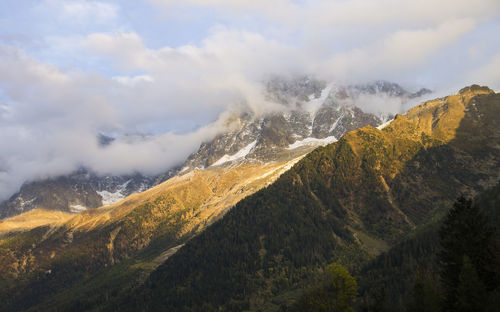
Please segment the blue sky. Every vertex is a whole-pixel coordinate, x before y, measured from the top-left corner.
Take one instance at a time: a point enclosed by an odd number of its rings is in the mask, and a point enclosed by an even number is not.
[[[15,191],[23,181],[67,173],[82,165],[103,173],[126,173],[132,171],[156,173],[182,161],[204,141],[216,134],[226,114],[244,104],[259,114],[273,107],[262,94],[262,82],[271,74],[287,76],[306,75],[337,83],[362,83],[380,79],[397,82],[411,90],[426,86],[436,91],[436,96],[455,92],[466,84],[481,83],[500,91],[500,1],[495,0],[199,0],[5,0],[0,2],[0,140],[4,143],[0,152],[0,200]],[[121,137],[125,134],[152,134],[147,141],[120,139],[107,149],[100,148],[96,138],[99,132]]]
[[[81,70],[96,70],[105,75],[115,74],[107,62],[102,62],[94,56],[86,54],[81,50],[81,44],[85,37],[94,33],[108,33],[113,34],[134,32],[139,35],[146,46],[151,49],[159,49],[166,46],[174,48],[189,44],[198,45],[209,35],[213,27],[224,25],[241,30],[260,32],[264,30],[261,17],[254,13],[240,15],[236,18],[226,16],[220,12],[216,8],[178,5],[166,6],[149,1],[138,0],[110,1],[93,1],[25,0],[19,1],[10,0],[0,3],[0,42],[17,47],[38,60],[50,63],[62,68],[76,67]]]
[[[165,47],[176,48],[187,45],[199,46],[219,29],[257,34],[266,39],[289,47],[291,57],[296,56],[291,49],[305,57],[311,56],[313,63],[298,69],[304,71],[308,69],[314,74],[350,80],[357,80],[362,77],[350,77],[344,70],[371,78],[392,79],[408,85],[416,84],[448,87],[469,81],[444,81],[449,74],[463,75],[463,70],[472,71],[484,66],[498,54],[500,42],[493,37],[500,32],[500,16],[491,12],[500,11],[498,1],[442,1],[438,4],[433,1],[371,1],[365,0],[343,1],[254,1],[194,0],[182,1],[160,0],[117,1],[55,0],[7,0],[0,3],[0,43],[15,47],[40,62],[54,65],[63,71],[96,71],[107,77],[123,74],[133,76],[147,71],[142,69],[127,71],[117,67],[108,59],[83,46],[88,36],[98,33],[113,36],[130,33],[136,34],[147,49],[157,50]],[[408,70],[398,68],[387,70],[378,77],[373,74],[366,75],[362,69],[378,43],[400,31],[415,31],[436,30],[440,23],[459,21],[465,24],[467,19],[475,25],[456,25],[457,33],[442,33],[443,38],[452,37],[452,41],[443,45],[427,43],[433,51],[417,66]],[[351,65],[336,74],[334,69],[320,70],[316,69],[327,65],[329,56],[341,63],[357,62],[361,70]],[[349,55],[364,49],[368,51],[358,59]],[[414,4],[428,9],[412,11]],[[378,68],[366,71],[377,72]]]

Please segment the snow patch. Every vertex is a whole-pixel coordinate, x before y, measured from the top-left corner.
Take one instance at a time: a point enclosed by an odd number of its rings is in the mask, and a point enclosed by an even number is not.
[[[240,150],[236,153],[232,155],[227,155],[222,156],[219,160],[212,164],[212,166],[218,166],[223,164],[227,162],[233,161],[238,159],[246,157],[255,146],[257,142],[257,140],[255,140]]]
[[[287,147],[288,150],[292,150],[303,146],[316,146],[325,145],[336,142],[337,140],[335,136],[330,136],[322,139],[312,138],[307,138],[303,140],[297,141]]]
[[[30,200],[25,200],[20,196],[18,199],[18,200],[21,208],[23,211],[26,206],[31,206],[36,199],[36,197]]]
[[[381,130],[388,126],[394,119],[390,119],[392,120],[389,120],[378,126],[377,125],[377,129]]]
[[[74,213],[79,213],[83,211],[87,210],[87,207],[86,207],[82,205],[76,204],[78,205],[70,205],[70,207],[69,207],[71,212]]]
[[[337,126],[339,122],[344,116],[342,113],[341,116],[334,122],[329,130],[329,132],[332,132]]]
[[[334,84],[330,84],[321,91],[321,93],[320,97],[316,98],[314,98],[314,94],[309,95],[309,100],[305,105],[305,109],[311,113],[313,113],[317,111],[324,103],[328,97],[332,89],[333,85]]]
[[[102,190],[104,191],[99,191],[97,192],[100,196],[101,194],[103,206],[107,206],[115,203],[118,202],[124,198],[125,198],[124,194],[121,193],[121,190],[119,190],[115,192],[110,192],[106,190]]]
[[[110,192],[106,190],[96,192],[102,197],[102,202],[104,207],[105,206],[110,205],[118,202],[125,198],[125,190],[127,186],[131,181],[131,180],[126,181],[126,182],[119,186],[115,192]],[[143,185],[142,187],[146,188],[147,187]]]

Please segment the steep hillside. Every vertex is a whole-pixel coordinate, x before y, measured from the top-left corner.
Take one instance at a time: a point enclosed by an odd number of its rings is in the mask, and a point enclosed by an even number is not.
[[[400,311],[412,304],[415,283],[419,281],[429,290],[438,292],[440,283],[439,276],[439,259],[438,254],[441,248],[440,244],[439,231],[449,206],[438,211],[431,221],[420,228],[408,238],[392,247],[392,248],[364,266],[359,275],[360,296],[365,299],[359,304],[369,307],[377,304],[386,311]],[[500,182],[497,185],[481,193],[474,199],[474,203],[489,220],[492,227],[496,227],[497,231],[496,235],[497,239],[496,254],[493,254],[497,262],[496,268],[490,268],[500,275],[500,246],[498,241],[500,233]],[[422,304],[422,302],[413,302],[417,304]],[[422,301],[429,298],[421,298]]]
[[[120,292],[145,279],[151,271],[177,250],[181,245],[220,217],[231,207],[243,198],[270,184],[300,159],[296,158],[289,161],[266,164],[247,162],[227,167],[215,167],[204,170],[196,170],[177,176],[142,193],[131,195],[119,203],[86,211],[76,215],[47,210],[35,210],[0,222],[0,292],[3,305],[0,309],[19,310],[34,306],[71,287],[83,287],[95,297],[87,300],[101,300],[108,293],[95,293],[95,286],[111,291]],[[106,275],[107,279],[101,279],[98,274],[95,281],[96,272]],[[69,297],[77,300],[78,292]]]
[[[130,301],[125,298],[122,308],[137,308],[155,310],[206,311],[220,309],[225,310],[284,309],[310,283],[325,264],[335,261],[342,263],[355,272],[360,269],[360,263],[386,249],[388,245],[396,243],[414,228],[428,220],[436,209],[448,206],[459,194],[473,194],[495,184],[500,176],[500,95],[485,87],[473,86],[462,89],[458,94],[421,104],[404,115],[398,115],[390,125],[381,130],[369,126],[349,133],[336,143],[316,149],[273,184],[240,202],[222,219],[188,243],[153,273],[143,289]]]
[[[67,220],[58,219],[51,223],[53,212],[40,210],[0,222],[0,229],[5,229],[0,245],[4,252],[0,259],[3,264],[2,277],[6,282],[4,290],[6,306],[18,309],[43,307],[48,304],[64,309],[74,309],[84,301],[90,306],[99,305],[145,279],[151,271],[174,253],[188,240],[221,216],[240,200],[272,182],[301,157],[318,146],[336,140],[335,136],[353,128],[369,124],[378,125],[382,120],[372,114],[366,114],[353,105],[353,97],[364,92],[353,88],[350,95],[322,87],[316,99],[306,92],[300,96],[294,93],[294,88],[280,86],[280,94],[289,96],[287,104],[315,106],[313,110],[293,110],[289,112],[261,117],[245,114],[228,122],[236,125],[232,131],[219,135],[210,143],[202,145],[197,153],[193,154],[176,176],[159,185],[139,194],[132,195],[119,203],[99,208],[86,210],[73,217],[66,215]],[[387,248],[387,243],[377,238],[372,238],[360,231],[356,234],[370,242],[369,253],[377,253]],[[294,102],[289,99],[299,99],[306,95],[306,102]],[[385,92],[391,92],[396,85],[391,85]],[[306,86],[316,82],[306,82]],[[380,92],[374,89],[367,92]]]
[[[28,231],[35,228],[48,225],[56,226],[60,226],[75,216],[72,214],[59,211],[40,209],[35,209],[17,216],[4,220],[0,221],[0,236],[10,233],[12,233]]]

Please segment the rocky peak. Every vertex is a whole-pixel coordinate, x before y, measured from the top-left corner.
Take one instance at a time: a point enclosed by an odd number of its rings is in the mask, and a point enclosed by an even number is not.
[[[307,77],[301,77],[293,79],[286,79],[279,77],[272,77],[266,84],[266,95],[269,100],[282,104],[290,109],[280,112],[276,112],[261,116],[256,116],[250,113],[245,113],[240,116],[233,116],[231,120],[238,120],[232,124],[240,124],[239,128],[233,129],[219,135],[210,142],[203,143],[198,151],[190,156],[184,165],[183,171],[187,171],[197,168],[204,168],[214,165],[230,164],[236,161],[272,161],[286,157],[298,156],[290,150],[300,147],[302,152],[307,152],[316,146],[333,142],[349,131],[369,125],[375,127],[393,117],[364,112],[357,104],[358,97],[365,94],[372,95],[383,94],[389,97],[400,98],[403,102],[414,95],[397,84],[383,81],[378,81],[372,84],[349,86],[341,86],[324,82]],[[417,94],[425,94],[429,89],[421,89]]]
[[[26,212],[36,208],[43,208],[60,211],[77,213],[89,209],[114,203],[133,193],[144,191],[152,186],[155,182],[155,178],[136,174],[120,176],[100,176],[84,168],[81,168],[69,175],[38,181],[27,182],[23,184],[19,192],[15,194],[9,199],[0,205],[0,219]]]
[[[394,96],[398,97],[409,96],[409,92],[404,89],[398,84],[380,80],[374,82],[369,84],[355,85],[349,88],[357,90],[362,93],[375,94],[384,93],[390,96]]]
[[[285,79],[279,76],[272,76],[265,84],[265,89],[266,97],[270,100],[287,106],[308,100],[310,96],[317,98],[321,95],[321,91],[326,87],[326,82],[305,76],[298,77],[290,79]]]

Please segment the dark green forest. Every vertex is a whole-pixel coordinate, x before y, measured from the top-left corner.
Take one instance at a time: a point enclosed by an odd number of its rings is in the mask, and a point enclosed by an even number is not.
[[[199,311],[241,311],[245,310],[266,311],[286,310],[293,307],[302,294],[322,283],[327,265],[335,262],[346,267],[359,281],[360,296],[356,308],[366,310],[404,310],[411,302],[411,294],[421,292],[432,301],[439,287],[441,279],[437,261],[439,244],[438,227],[459,195],[481,191],[489,174],[498,178],[498,150],[494,142],[498,141],[498,131],[485,131],[496,128],[498,118],[494,115],[479,119],[478,111],[469,111],[463,119],[452,140],[445,144],[441,139],[424,135],[403,117],[397,117],[391,126],[381,131],[368,127],[348,134],[336,143],[313,151],[272,185],[241,201],[221,220],[195,238],[152,274],[146,284],[129,297],[124,298],[122,308],[154,310]],[[497,95],[479,95],[472,100],[479,111],[495,111],[499,109]],[[383,251],[382,242],[395,247],[379,256],[374,256]],[[448,121],[444,118],[434,121],[434,128]],[[475,265],[475,258],[466,254],[465,261]],[[428,284],[437,289],[429,289]]]
[[[336,261],[344,261],[345,267],[349,267],[354,277],[340,264],[321,265],[327,262],[317,258],[314,269],[299,272],[291,270],[297,264],[281,262],[282,269],[279,274],[264,273],[263,280],[275,282],[267,290],[259,292],[259,296],[270,296],[272,304],[254,310],[260,311],[273,310],[286,311],[381,311],[497,311],[500,295],[500,249],[498,232],[500,204],[500,183],[497,186],[483,193],[472,201],[461,197],[450,208],[445,210],[406,239],[370,262],[353,264],[337,256]],[[228,280],[225,288],[218,288],[220,299],[209,305],[210,296],[204,296],[202,278],[194,279],[189,287],[198,287],[192,293],[192,301],[187,301],[189,286],[176,289],[177,298],[169,298],[169,288],[161,286],[169,281],[157,280],[158,286],[154,286],[155,280],[127,303],[133,310],[141,308],[133,305],[138,302],[152,310],[172,309],[179,311],[217,310],[218,304],[228,311],[241,311],[250,309],[251,297],[243,297],[225,303],[223,299],[239,293],[239,289],[263,286],[262,284],[250,285],[243,283],[237,284],[239,275],[251,274],[253,267],[244,272],[225,271]],[[346,287],[334,287],[335,282],[345,285],[345,280],[352,278],[349,295],[345,295]],[[338,306],[338,296],[350,298],[342,307]],[[280,286],[288,291],[283,295],[272,297],[279,292]],[[340,273],[332,273],[332,266],[342,268]],[[219,275],[210,275],[207,279],[216,279]],[[313,260],[304,255],[304,261]],[[154,295],[161,290],[162,296]],[[337,251],[348,252],[337,247]],[[238,284],[240,288],[230,288]],[[308,275],[315,277],[303,279]],[[220,268],[212,267],[218,272]],[[297,249],[294,253],[302,253]],[[269,269],[274,264],[268,264]]]
[[[500,183],[496,186],[482,193],[472,201],[462,197],[457,200],[451,208],[408,238],[366,265],[359,274],[359,280],[361,300],[358,304],[363,311],[495,311],[499,304],[500,292],[500,235],[498,231],[500,224],[498,216],[500,209]]]

